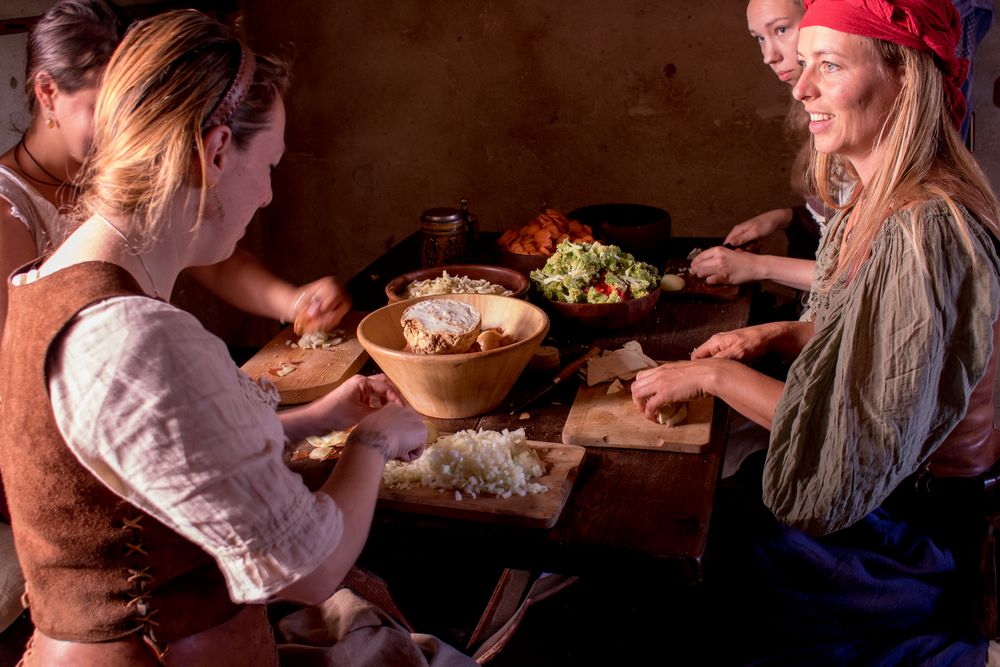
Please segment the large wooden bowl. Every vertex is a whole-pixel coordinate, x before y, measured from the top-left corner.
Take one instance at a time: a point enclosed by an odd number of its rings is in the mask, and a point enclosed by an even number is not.
[[[405,294],[407,288],[411,282],[436,278],[441,276],[443,271],[447,271],[449,276],[456,277],[464,276],[474,280],[485,280],[503,287],[512,292],[511,296],[516,298],[523,297],[529,286],[529,281],[521,272],[505,267],[479,264],[475,265],[463,265],[441,266],[416,270],[397,277],[392,280],[386,285],[385,290],[389,303],[395,303],[406,299]]]
[[[505,296],[472,294],[452,294],[424,297],[390,304],[375,311],[362,320],[357,329],[358,338],[364,348],[415,409],[424,415],[440,418],[461,418],[484,414],[501,403],[549,330],[549,319],[541,309],[525,300]],[[405,351],[406,342],[402,332],[401,317],[404,310],[418,300],[450,298],[468,303],[481,310],[483,328],[500,327],[517,340],[512,345],[488,351],[446,355],[421,355]]]
[[[616,303],[598,304],[578,303],[568,303],[556,301],[547,301],[547,305],[560,317],[578,322],[584,325],[597,328],[612,329],[619,329],[634,325],[642,320],[650,314],[658,301],[660,291],[657,287],[644,297],[624,301]]]

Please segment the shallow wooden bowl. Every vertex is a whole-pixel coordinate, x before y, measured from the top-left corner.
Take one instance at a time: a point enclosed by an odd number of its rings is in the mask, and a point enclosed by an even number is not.
[[[630,326],[639,322],[650,314],[658,301],[660,289],[652,289],[645,297],[607,304],[569,303],[554,301],[547,301],[547,305],[561,318],[573,320],[590,327],[610,329],[617,329]]]
[[[452,294],[425,297],[393,303],[371,313],[358,326],[357,335],[361,344],[414,408],[424,415],[440,418],[461,418],[484,414],[501,403],[548,332],[549,320],[543,310],[525,300],[500,295]],[[402,332],[401,317],[404,310],[418,300],[450,298],[468,303],[481,310],[483,328],[500,327],[517,341],[508,346],[488,351],[446,355],[421,355],[405,351],[406,342]]]
[[[512,292],[511,296],[515,298],[523,297],[527,291],[530,284],[526,276],[515,270],[505,267],[479,264],[481,265],[461,265],[443,266],[421,269],[404,274],[392,280],[386,285],[385,290],[389,303],[394,303],[405,299],[405,291],[411,282],[436,278],[441,276],[443,271],[447,271],[450,276],[457,277],[464,276],[474,280],[486,280],[494,284],[500,285]]]

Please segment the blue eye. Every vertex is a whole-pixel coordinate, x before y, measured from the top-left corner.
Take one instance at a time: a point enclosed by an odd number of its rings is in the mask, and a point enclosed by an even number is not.
[[[840,69],[840,66],[833,63],[829,61],[824,61],[821,65],[821,69],[825,72],[829,73],[834,72]]]

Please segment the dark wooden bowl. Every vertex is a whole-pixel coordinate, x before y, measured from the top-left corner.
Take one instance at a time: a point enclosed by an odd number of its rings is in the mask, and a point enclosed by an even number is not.
[[[501,265],[517,271],[527,277],[529,276],[531,271],[543,267],[549,256],[539,255],[514,253],[502,248],[496,248],[496,261]]]
[[[660,291],[657,287],[644,297],[608,304],[569,303],[545,300],[548,307],[561,318],[573,320],[590,327],[609,329],[617,329],[627,327],[635,324],[647,317],[653,310],[659,298]]]
[[[386,285],[385,290],[389,303],[395,303],[406,299],[405,292],[410,283],[414,281],[430,279],[441,276],[443,271],[454,277],[464,276],[474,280],[486,280],[492,283],[500,285],[512,292],[511,297],[522,298],[526,293],[530,284],[528,278],[518,271],[506,267],[486,265],[451,265],[416,270],[402,275],[395,278]]]
[[[571,211],[567,216],[591,227],[596,238],[609,245],[615,245],[640,258],[658,258],[669,240],[671,233],[671,218],[669,213],[662,208],[640,204],[615,203],[585,206]]]

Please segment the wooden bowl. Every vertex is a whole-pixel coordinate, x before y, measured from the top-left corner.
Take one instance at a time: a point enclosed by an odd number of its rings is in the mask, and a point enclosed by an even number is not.
[[[410,283],[414,281],[430,279],[440,277],[443,271],[447,271],[449,275],[455,277],[464,276],[474,280],[486,280],[492,283],[500,285],[512,292],[511,297],[520,298],[524,296],[530,284],[526,276],[515,270],[506,267],[486,265],[453,265],[421,269],[404,274],[393,279],[386,285],[385,290],[389,303],[393,303],[407,299],[405,292]]]
[[[660,290],[655,287],[647,296],[615,303],[600,304],[578,303],[569,303],[547,300],[547,305],[559,316],[565,319],[573,320],[590,327],[609,329],[617,329],[634,325],[649,315],[654,308],[659,298]]]
[[[362,320],[356,333],[361,344],[414,408],[424,415],[440,418],[461,418],[484,414],[502,402],[548,332],[549,320],[543,310],[525,300],[496,295],[452,294],[425,297],[393,303],[376,310]],[[445,355],[423,355],[407,352],[400,319],[404,310],[418,300],[450,298],[468,303],[481,310],[483,328],[500,327],[517,340],[512,345],[488,351]]]
[[[538,269],[544,266],[549,256],[542,255],[524,254],[511,252],[503,248],[496,247],[497,262],[501,265],[514,270],[522,274],[527,277],[532,270]]]
[[[636,256],[648,259],[658,259],[671,235],[671,217],[667,211],[658,207],[640,204],[620,203],[588,205],[571,211],[568,217],[590,226],[597,237],[606,244],[615,245]]]

